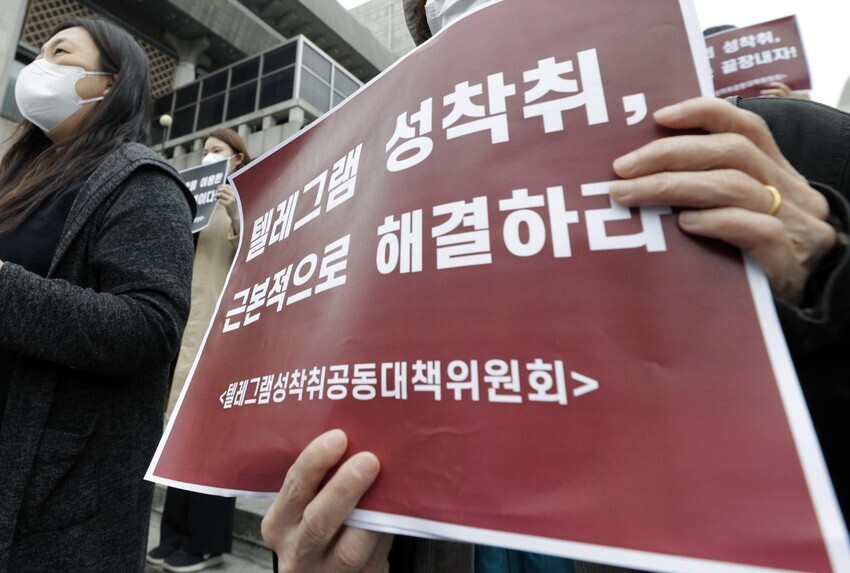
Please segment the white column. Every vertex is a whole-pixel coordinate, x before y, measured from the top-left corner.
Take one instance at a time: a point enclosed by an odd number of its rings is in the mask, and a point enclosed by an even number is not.
[[[196,66],[201,55],[210,45],[209,39],[205,36],[200,37],[194,40],[181,40],[168,31],[165,35],[165,40],[178,52],[178,62],[173,79],[172,88],[176,89],[193,81],[196,79]]]

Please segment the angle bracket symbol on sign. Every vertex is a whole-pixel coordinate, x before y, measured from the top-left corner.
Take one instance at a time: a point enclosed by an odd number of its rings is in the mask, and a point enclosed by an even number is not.
[[[582,385],[574,389],[573,393],[575,397],[579,397],[599,389],[599,382],[593,379],[573,371],[571,373],[571,378]]]

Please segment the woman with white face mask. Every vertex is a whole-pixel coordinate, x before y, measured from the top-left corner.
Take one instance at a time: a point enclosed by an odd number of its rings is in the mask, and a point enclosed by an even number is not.
[[[198,234],[192,281],[191,310],[182,341],[171,385],[166,416],[170,416],[198,352],[234,258],[240,237],[241,224],[235,194],[231,186],[223,183],[215,191],[219,202],[212,215],[210,224]],[[199,571],[220,564],[223,560],[222,554],[231,550],[235,499],[189,492],[168,487],[163,515],[159,545],[147,553],[147,561],[172,572]],[[229,160],[228,172],[232,173],[251,161],[244,140],[232,129],[221,129],[213,132],[205,139],[202,164],[209,164]]]
[[[153,488],[142,479],[159,438],[169,373],[189,310],[194,202],[174,169],[145,146],[151,75],[147,58],[129,34],[103,20],[73,19],[59,26],[34,61],[19,74],[15,97],[24,118],[0,166],[0,458],[4,487],[0,502],[0,573],[60,570],[70,572],[101,571],[142,572]]]

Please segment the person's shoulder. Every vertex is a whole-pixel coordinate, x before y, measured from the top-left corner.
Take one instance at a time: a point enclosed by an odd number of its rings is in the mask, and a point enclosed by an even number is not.
[[[137,142],[127,142],[115,149],[92,175],[93,188],[121,187],[126,190],[138,187],[150,198],[161,191],[173,196],[178,196],[194,210],[194,200],[176,169],[167,161],[149,147]]]
[[[172,177],[177,181],[181,181],[178,173],[167,161],[145,145],[135,142],[124,142],[103,158],[99,166],[90,177],[102,184],[120,184],[132,174],[144,168],[152,168],[145,171],[160,171]]]
[[[107,158],[107,162],[114,161],[124,164],[124,167],[128,167],[134,169],[144,166],[148,166],[162,170],[168,174],[174,176],[179,180],[179,175],[172,165],[149,147],[141,143],[135,142],[126,142],[118,148]]]

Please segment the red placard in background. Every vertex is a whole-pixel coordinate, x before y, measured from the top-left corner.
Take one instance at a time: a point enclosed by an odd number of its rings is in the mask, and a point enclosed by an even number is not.
[[[368,448],[382,459],[382,474],[353,517],[361,525],[422,535],[442,536],[666,571],[741,571],[753,566],[776,570],[837,571],[848,562],[845,533],[762,276],[748,273],[737,250],[683,235],[667,208],[629,209],[616,206],[606,193],[613,159],[663,134],[650,118],[653,110],[706,92],[703,44],[688,1],[654,0],[626,10],[619,1],[502,0],[453,24],[306,130],[235,175],[246,232],[211,329],[148,476],[155,481],[202,491],[234,494],[277,492],[288,466],[311,439],[333,426],[347,430],[353,452]]]
[[[770,82],[782,82],[794,90],[811,90],[810,77],[796,15],[778,19],[745,27],[728,30],[705,37],[715,85],[715,94],[719,97],[738,95],[742,97],[752,97],[761,95],[761,91],[769,87]]]

